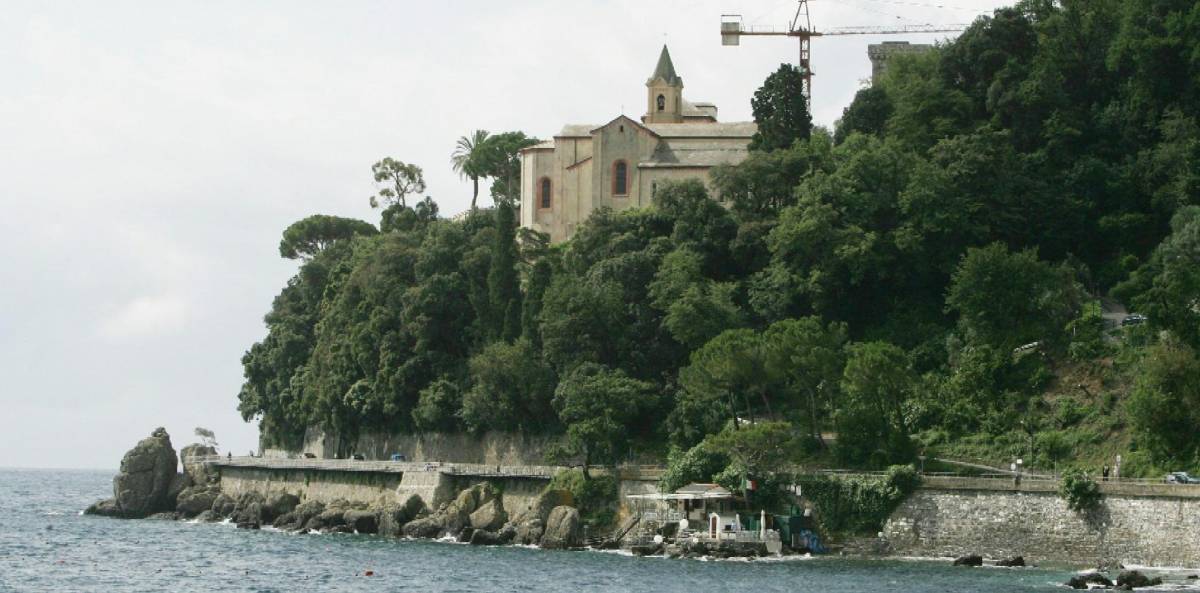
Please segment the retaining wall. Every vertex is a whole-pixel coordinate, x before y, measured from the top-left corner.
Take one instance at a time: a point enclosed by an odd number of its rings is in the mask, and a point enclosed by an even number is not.
[[[893,513],[884,527],[882,549],[892,555],[950,557],[973,553],[994,558],[1022,555],[1031,563],[1086,567],[1123,564],[1200,567],[1200,487],[1102,483],[1103,501],[1099,509],[1085,514],[1070,510],[1052,482],[1024,483],[1019,487],[1006,480],[927,478],[924,484]]]

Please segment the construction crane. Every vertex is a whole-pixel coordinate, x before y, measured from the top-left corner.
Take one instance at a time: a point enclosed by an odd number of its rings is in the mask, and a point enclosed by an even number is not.
[[[744,26],[741,14],[722,14],[721,29],[722,46],[739,46],[741,36],[783,36],[799,38],[799,68],[802,75],[803,94],[811,106],[811,91],[813,71],[811,67],[811,41],[813,37],[830,36],[898,34],[956,32],[964,30],[968,25],[962,24],[927,24],[907,25],[896,27],[872,26],[843,27],[820,31],[813,30],[807,0],[799,0],[797,10],[791,22],[785,30],[768,27]]]

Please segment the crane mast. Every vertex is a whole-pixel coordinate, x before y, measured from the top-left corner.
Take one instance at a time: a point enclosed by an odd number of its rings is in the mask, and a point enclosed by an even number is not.
[[[811,42],[813,37],[830,36],[900,34],[950,32],[962,31],[967,25],[962,24],[920,24],[895,27],[867,26],[842,27],[819,31],[813,30],[808,0],[799,0],[796,12],[786,29],[745,25],[740,14],[721,14],[721,29],[722,45],[731,46],[739,46],[741,36],[777,36],[796,37],[799,42],[798,66],[802,76],[802,91],[811,108],[812,83],[813,71],[811,63]]]

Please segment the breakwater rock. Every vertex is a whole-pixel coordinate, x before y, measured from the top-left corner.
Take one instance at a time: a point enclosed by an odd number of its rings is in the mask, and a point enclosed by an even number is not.
[[[189,485],[185,476],[176,472],[178,464],[177,456],[166,430],[160,427],[154,430],[150,436],[140,441],[123,456],[119,472],[113,482],[113,498],[99,501],[85,511],[92,514],[129,518],[142,518],[158,513],[174,511],[177,497]]]

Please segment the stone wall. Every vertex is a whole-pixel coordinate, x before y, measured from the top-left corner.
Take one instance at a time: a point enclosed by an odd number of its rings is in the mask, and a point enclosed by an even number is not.
[[[303,500],[315,500],[327,503],[337,499],[370,503],[382,499],[393,500],[404,476],[398,473],[354,472],[323,470],[290,470],[243,467],[222,467],[221,472],[221,491],[234,497],[246,492],[259,492],[265,496],[277,492],[287,492],[297,495]]]
[[[304,444],[300,451],[289,451],[278,449],[265,449],[264,454],[269,457],[296,457],[308,453],[324,459],[345,458],[354,453],[362,454],[366,459],[389,460],[393,454],[402,454],[409,461],[483,464],[494,465],[540,465],[545,463],[545,452],[560,439],[554,436],[536,436],[499,432],[490,432],[478,435],[463,433],[439,433],[405,434],[370,433],[362,435],[352,442],[344,442],[335,435],[311,427],[306,433]]]
[[[904,556],[950,557],[973,553],[995,558],[1022,555],[1031,563],[1086,567],[1121,564],[1200,567],[1200,486],[1193,491],[1184,487],[1103,484],[1105,495],[1100,509],[1084,515],[1070,510],[1056,492],[1052,481],[1015,487],[1006,481],[927,479],[926,483],[896,510],[883,528],[883,550],[890,554]]]

